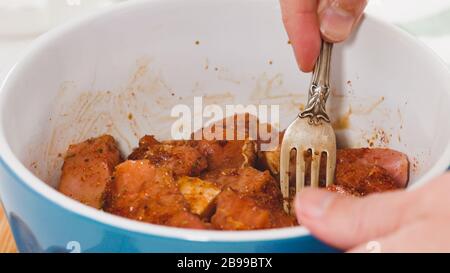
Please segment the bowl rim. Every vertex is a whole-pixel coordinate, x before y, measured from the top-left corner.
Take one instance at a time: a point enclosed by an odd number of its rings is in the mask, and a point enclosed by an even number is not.
[[[141,5],[180,5],[184,2],[177,0],[142,0],[117,4],[111,7],[60,26],[42,35],[35,40],[10,70],[4,80],[0,90],[0,164],[7,172],[12,177],[31,191],[50,203],[90,221],[116,229],[147,235],[201,242],[240,242],[282,240],[311,235],[305,227],[295,227],[250,231],[226,231],[198,230],[170,227],[141,222],[121,217],[91,208],[72,199],[60,193],[40,179],[24,166],[14,154],[6,139],[3,121],[4,120],[3,107],[7,102],[8,95],[14,89],[9,86],[16,81],[21,70],[29,64],[31,57],[45,49],[55,39],[64,33],[68,33],[74,29],[84,27],[98,18],[129,9],[135,9]],[[400,37],[408,41],[441,64],[443,71],[450,73],[449,69],[436,53],[411,35],[395,26],[372,17],[365,15],[365,19],[389,31],[394,32]],[[444,172],[447,168],[450,161],[450,141],[436,164],[420,179],[409,189],[419,187],[432,178]],[[196,4],[207,3],[209,0],[195,0]],[[231,0],[237,3],[242,0]]]

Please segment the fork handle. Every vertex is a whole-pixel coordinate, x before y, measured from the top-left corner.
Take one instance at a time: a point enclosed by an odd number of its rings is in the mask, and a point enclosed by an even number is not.
[[[308,101],[304,111],[298,115],[301,118],[310,118],[309,122],[312,124],[319,125],[322,121],[330,123],[329,115],[326,112],[326,103],[330,93],[330,86],[329,82],[330,74],[331,56],[332,54],[333,44],[325,41],[322,41],[321,51],[315,66],[309,91],[308,96]]]

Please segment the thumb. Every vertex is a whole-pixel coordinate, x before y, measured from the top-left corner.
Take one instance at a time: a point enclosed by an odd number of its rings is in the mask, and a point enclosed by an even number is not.
[[[320,29],[323,37],[330,42],[340,42],[346,39],[350,34],[360,19],[367,4],[367,0],[321,0],[318,9],[320,24]]]
[[[384,235],[398,229],[400,225],[412,221],[411,205],[414,200],[414,192],[392,192],[381,194],[376,194],[363,198],[352,197],[330,192],[326,190],[310,189],[305,189],[298,194],[295,202],[295,206],[297,217],[300,223],[310,230],[313,235],[328,244],[343,249],[348,249],[370,240]]]

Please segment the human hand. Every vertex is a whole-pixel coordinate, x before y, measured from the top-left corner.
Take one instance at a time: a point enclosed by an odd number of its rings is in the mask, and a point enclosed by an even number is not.
[[[400,191],[370,195],[364,198],[351,197],[318,189],[305,189],[296,197],[295,206],[297,217],[300,223],[310,230],[312,234],[329,245],[351,252],[370,252],[374,250],[382,252],[450,252],[450,233],[448,232],[450,224],[450,173],[435,179],[425,186],[419,189],[410,191]]]
[[[320,52],[321,42],[321,36],[329,42],[340,42],[346,39],[355,27],[362,15],[368,0],[280,0],[284,24],[295,53],[298,64],[302,71],[308,72],[313,70],[316,60]]]

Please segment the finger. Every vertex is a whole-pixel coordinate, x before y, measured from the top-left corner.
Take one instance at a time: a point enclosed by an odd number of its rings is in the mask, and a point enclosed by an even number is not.
[[[330,192],[326,190],[310,189],[305,189],[297,196],[295,205],[298,221],[312,232],[311,233],[319,239],[333,246],[343,249],[348,249],[367,241],[373,238],[377,238],[398,229],[400,225],[408,222],[413,218],[413,214],[410,209],[411,204],[414,200],[415,192],[392,192],[388,193],[371,195],[365,198],[358,198]]]
[[[367,4],[367,0],[320,0],[319,9],[320,30],[324,39],[325,39],[331,42],[341,42],[347,38],[355,27],[360,19]]]
[[[318,6],[317,1],[319,0],[280,0],[284,24],[294,50],[298,65],[302,71],[309,72],[313,70],[317,58],[320,52],[321,41],[317,11]]]
[[[450,191],[450,172],[448,172],[441,176],[435,178],[425,185],[417,189],[417,191],[420,195],[420,199],[417,200],[417,204],[414,208],[423,216],[432,213],[438,213],[442,214],[449,213],[449,201],[448,194]]]
[[[393,233],[386,236],[360,245],[349,251],[353,253],[387,253],[400,252],[404,253],[429,252],[450,252],[450,237],[448,234],[448,226],[450,223],[448,216],[442,218],[426,219],[406,226]]]

